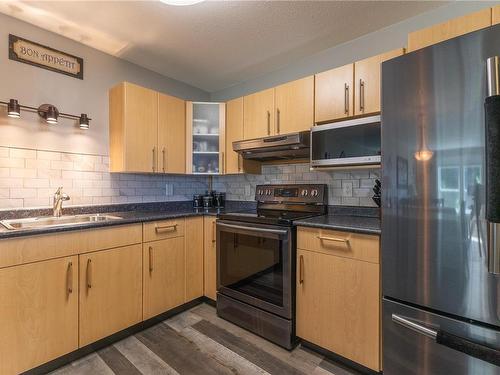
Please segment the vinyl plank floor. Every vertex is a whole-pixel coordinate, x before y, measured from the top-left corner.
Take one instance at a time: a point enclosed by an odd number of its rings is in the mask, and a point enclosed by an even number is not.
[[[357,373],[324,358],[320,355],[299,347],[292,351],[288,351],[218,317],[214,307],[202,304],[125,339],[54,371],[53,375],[180,375],[297,375],[357,375]]]

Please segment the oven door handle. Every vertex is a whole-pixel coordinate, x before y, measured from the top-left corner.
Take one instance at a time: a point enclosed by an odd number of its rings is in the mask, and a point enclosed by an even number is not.
[[[273,229],[265,228],[254,228],[250,227],[231,224],[222,223],[217,221],[217,225],[221,227],[226,228],[241,230],[254,232],[259,233],[267,233],[281,235],[287,235],[288,231],[286,230]]]

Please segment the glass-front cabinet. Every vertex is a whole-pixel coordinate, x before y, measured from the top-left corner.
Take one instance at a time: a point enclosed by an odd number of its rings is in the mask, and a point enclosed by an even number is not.
[[[186,169],[187,173],[208,175],[213,174],[224,174],[225,128],[225,103],[191,102],[188,101],[186,110],[187,130],[187,146]]]

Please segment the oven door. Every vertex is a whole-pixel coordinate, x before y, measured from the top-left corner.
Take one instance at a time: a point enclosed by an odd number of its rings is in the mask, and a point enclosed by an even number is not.
[[[217,220],[217,290],[221,293],[241,301],[288,319],[292,318],[293,278],[294,274],[292,260],[292,228],[269,225]]]

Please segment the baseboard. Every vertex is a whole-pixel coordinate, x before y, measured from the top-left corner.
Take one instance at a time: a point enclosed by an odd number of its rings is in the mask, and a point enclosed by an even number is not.
[[[62,356],[44,364],[27,371],[22,374],[27,375],[37,375],[46,374],[96,351],[97,351],[112,344],[153,326],[171,317],[198,305],[202,303],[207,303],[207,297],[200,297],[192,301],[191,301],[151,318],[120,331],[93,343]]]
[[[346,358],[312,343],[305,340],[301,340],[302,347],[306,348],[323,356],[328,359],[330,359],[341,364],[362,374],[369,375],[377,375],[382,374],[382,371],[378,372]]]
[[[204,297],[200,297],[203,303],[209,304],[210,305],[214,307],[216,307],[216,301],[206,296],[202,296]]]

